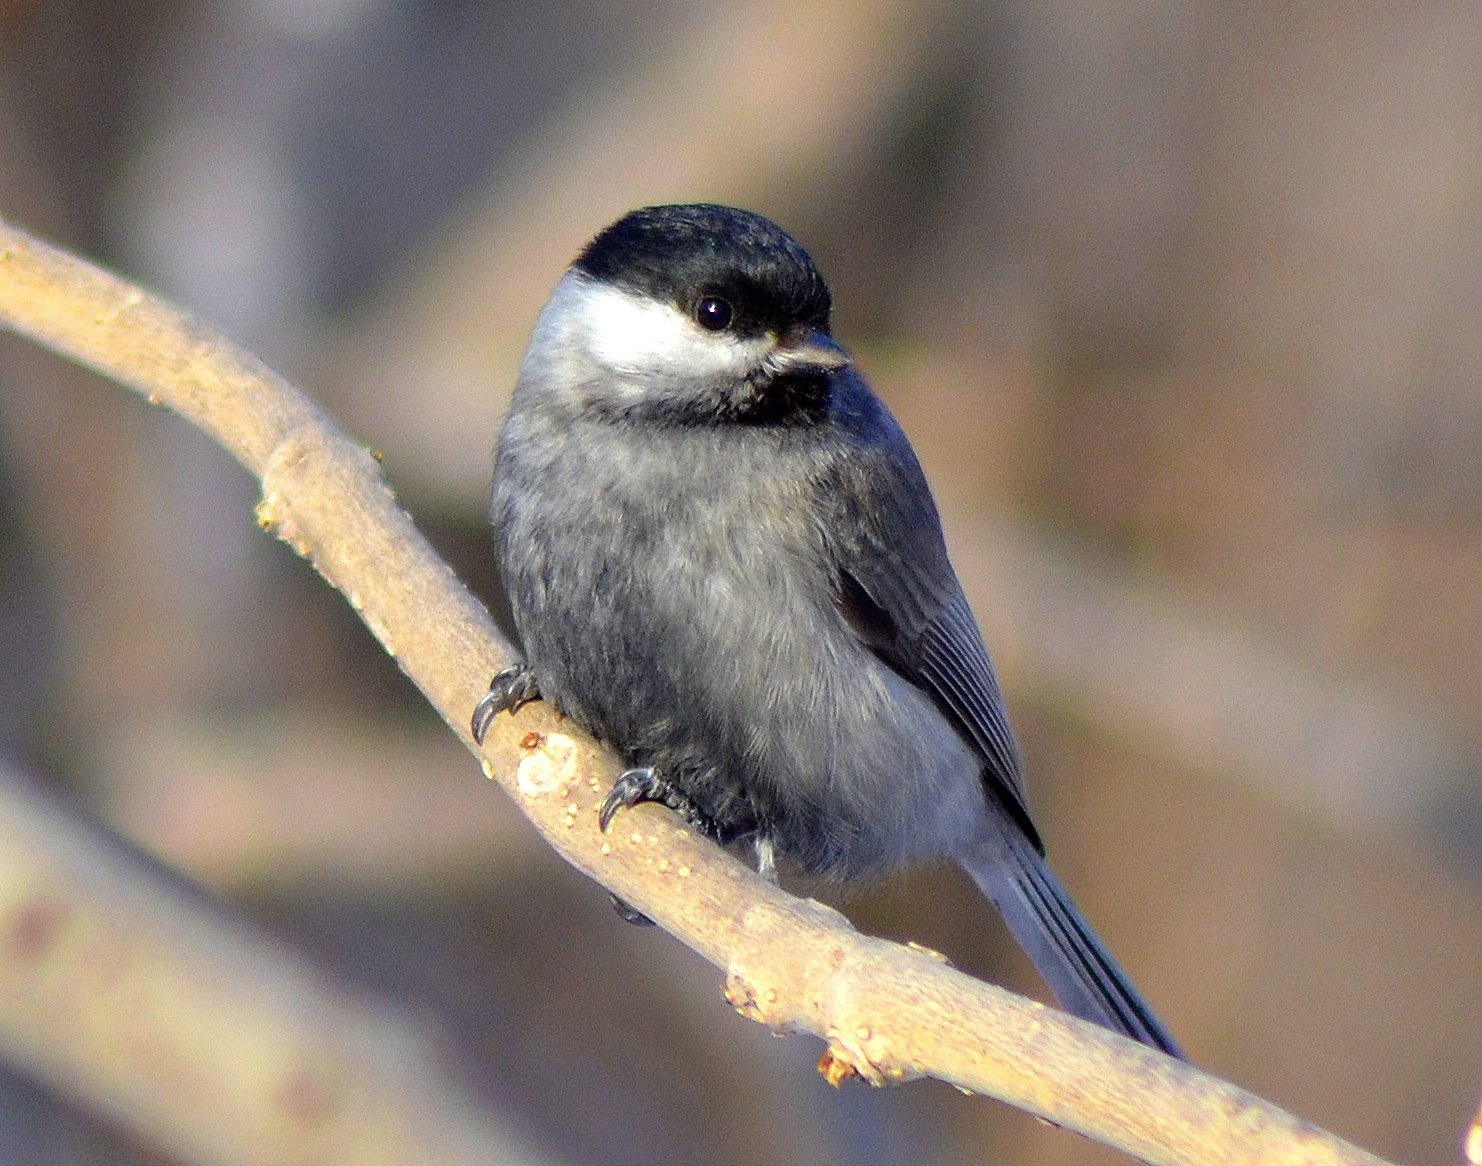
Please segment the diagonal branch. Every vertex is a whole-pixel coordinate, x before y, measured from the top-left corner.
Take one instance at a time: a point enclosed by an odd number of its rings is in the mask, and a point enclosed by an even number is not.
[[[825,1062],[833,1080],[854,1073],[878,1085],[925,1075],[991,1095],[1152,1163],[1379,1163],[1377,1159],[1209,1075],[1083,1022],[956,972],[927,952],[861,936],[835,911],[782,893],[651,805],[629,811],[606,837],[596,829],[596,807],[617,769],[616,760],[539,704],[498,718],[482,753],[486,773],[500,782],[561,855],[727,972],[727,996],[742,1013],[780,1030],[815,1032],[829,1043]],[[485,611],[441,562],[399,509],[373,458],[282,378],[194,319],[138,287],[0,224],[0,322],[174,409],[208,432],[262,480],[258,520],[309,560],[349,600],[390,654],[465,742],[470,712],[492,674],[512,657]]]

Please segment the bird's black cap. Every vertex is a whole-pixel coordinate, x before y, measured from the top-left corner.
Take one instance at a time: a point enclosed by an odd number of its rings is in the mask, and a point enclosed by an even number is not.
[[[806,251],[792,237],[764,216],[736,208],[709,204],[681,204],[636,209],[601,232],[581,253],[574,266],[588,275],[677,305],[689,315],[703,297],[717,296],[729,301],[736,314],[736,327],[743,332],[817,330],[827,333],[831,304],[829,288]]]

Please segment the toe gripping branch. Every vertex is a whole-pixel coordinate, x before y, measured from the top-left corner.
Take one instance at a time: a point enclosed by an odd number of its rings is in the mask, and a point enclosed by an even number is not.
[[[669,807],[694,829],[713,838],[718,836],[717,827],[687,794],[651,767],[634,767],[621,774],[599,809],[599,825],[606,832],[618,810],[635,806],[644,802],[657,802]],[[489,690],[475,706],[471,721],[471,732],[476,743],[482,744],[489,727],[498,714],[505,711],[513,712],[540,697],[539,686],[527,663],[517,662],[499,672],[491,682]],[[615,895],[611,895],[614,907],[623,918],[634,924],[651,925],[652,921]]]
[[[539,686],[532,672],[524,662],[517,662],[499,672],[491,681],[489,690],[478,703],[473,713],[471,727],[473,739],[481,745],[493,719],[502,711],[515,712],[524,705],[540,698]]]
[[[599,809],[599,825],[605,833],[618,810],[632,807],[645,802],[655,802],[666,806],[675,812],[690,826],[708,837],[715,838],[719,835],[715,824],[685,792],[650,766],[630,768],[620,775]]]
[[[689,796],[650,766],[630,768],[620,775],[599,809],[599,825],[605,833],[619,809],[630,808],[644,802],[655,802],[668,806],[697,831],[713,838],[717,836],[716,826]],[[652,925],[653,921],[615,894],[609,894],[613,907],[624,920],[635,925]]]
[[[645,802],[657,802],[669,808],[703,834],[714,834],[713,825],[697,805],[678,787],[660,775],[654,766],[638,766],[619,774],[597,813],[597,823],[605,835],[618,811]],[[642,927],[654,927],[654,921],[628,902],[608,891],[613,909],[627,922]]]

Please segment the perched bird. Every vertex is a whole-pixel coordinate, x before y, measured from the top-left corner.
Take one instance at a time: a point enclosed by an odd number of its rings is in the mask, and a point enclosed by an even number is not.
[[[661,801],[723,844],[747,846],[764,874],[781,867],[837,881],[882,875],[915,861],[946,855],[961,863],[997,908],[1065,1009],[1177,1056],[1179,1050],[1052,875],[1024,796],[1020,758],[985,646],[948,556],[932,496],[907,438],[830,333],[831,292],[806,251],[759,214],[711,204],[637,209],[595,236],[560,280],[538,318],[499,439],[491,510],[497,557],[526,661],[499,674],[473,716],[479,739],[496,713],[542,696],[620,753],[630,766],[600,810],[603,828],[621,806]]]

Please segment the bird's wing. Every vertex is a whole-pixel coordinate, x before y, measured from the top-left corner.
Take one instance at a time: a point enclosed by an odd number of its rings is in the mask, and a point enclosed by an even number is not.
[[[934,503],[916,457],[893,418],[872,395],[857,406],[861,415],[843,418],[849,429],[846,455],[835,458],[820,491],[834,512],[827,528],[837,581],[837,606],[852,629],[893,671],[925,692],[984,760],[984,781],[997,793],[1037,848],[1041,844],[1023,790],[1019,752],[1008,723],[997,680],[979,629],[949,561]]]

